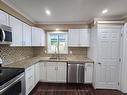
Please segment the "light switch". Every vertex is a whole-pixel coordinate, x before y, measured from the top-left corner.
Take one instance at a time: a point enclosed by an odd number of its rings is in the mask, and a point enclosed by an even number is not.
[[[1,58],[0,59],[0,64],[4,63],[3,62]]]

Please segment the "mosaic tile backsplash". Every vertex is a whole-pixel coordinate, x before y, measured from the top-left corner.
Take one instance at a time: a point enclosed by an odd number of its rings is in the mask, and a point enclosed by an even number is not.
[[[2,65],[4,65],[12,63],[25,59],[32,57],[33,57],[33,49],[29,47],[11,47],[7,45],[0,45],[0,56],[2,59],[4,64]]]
[[[75,57],[86,58],[87,56],[87,48],[79,47],[81,48],[77,47],[73,48],[75,47],[71,48],[73,47],[69,48],[68,49],[68,54],[62,54],[59,56],[71,57]],[[54,55],[50,54],[45,53],[46,50],[47,52],[46,46],[45,48],[39,47],[34,47],[33,50],[34,56],[43,56],[50,57]],[[72,54],[69,53],[72,52]]]

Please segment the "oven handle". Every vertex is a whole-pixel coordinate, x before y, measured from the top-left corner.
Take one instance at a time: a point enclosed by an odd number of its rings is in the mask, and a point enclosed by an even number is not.
[[[3,36],[2,42],[3,41],[5,40],[5,31],[1,28]]]
[[[13,82],[11,83],[6,87],[1,90],[0,89],[0,93],[4,92],[5,91],[9,88],[14,84],[20,80],[24,75],[23,73],[22,75]]]

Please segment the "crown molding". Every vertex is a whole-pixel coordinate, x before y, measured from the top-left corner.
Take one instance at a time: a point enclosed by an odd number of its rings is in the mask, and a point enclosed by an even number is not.
[[[16,11],[29,20],[33,23],[35,22],[32,18],[25,14],[22,9],[18,8],[12,1],[8,0],[0,0],[10,7]]]
[[[87,21],[60,21],[56,22],[54,21],[48,22],[50,21],[44,22],[35,22],[35,24],[92,24],[90,23],[94,20],[91,20]]]

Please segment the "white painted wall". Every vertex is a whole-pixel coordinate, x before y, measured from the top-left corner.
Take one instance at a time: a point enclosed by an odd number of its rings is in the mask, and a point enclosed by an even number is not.
[[[123,61],[122,66],[122,72],[121,76],[122,74],[121,84],[121,88],[122,92],[127,93],[127,22],[124,26],[123,39],[123,50],[122,50],[123,52],[123,56],[122,63]]]

